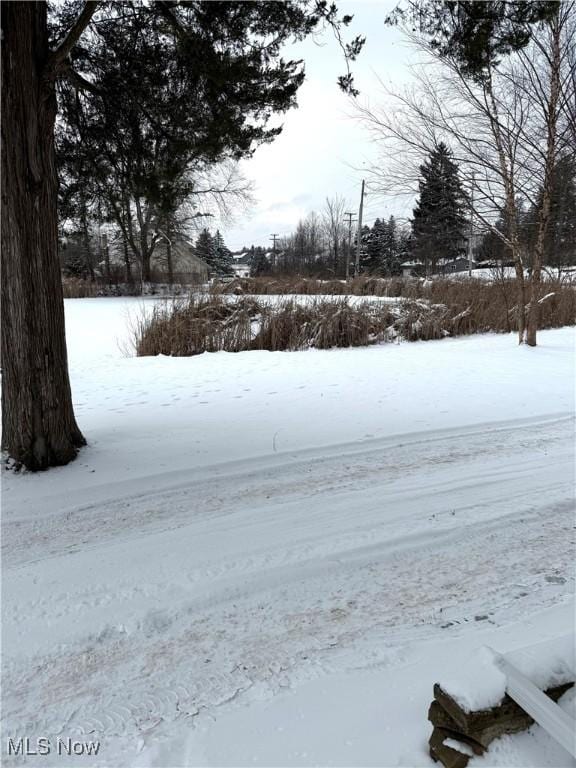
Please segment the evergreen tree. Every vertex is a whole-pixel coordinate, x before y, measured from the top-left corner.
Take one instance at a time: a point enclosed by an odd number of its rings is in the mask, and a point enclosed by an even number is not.
[[[400,260],[397,228],[395,218],[391,215],[388,221],[377,218],[369,231],[365,231],[364,238],[366,244],[361,263],[362,271],[368,272],[375,275],[386,276],[396,275],[400,273]]]
[[[250,273],[252,277],[262,276],[270,273],[270,265],[263,249],[258,246],[255,250],[252,245],[252,254],[250,264]]]
[[[424,264],[426,273],[434,272],[440,259],[451,259],[462,253],[465,236],[466,219],[465,214],[465,195],[462,189],[456,165],[452,158],[452,154],[444,143],[440,143],[431,153],[429,158],[420,168],[419,197],[413,212],[412,228],[413,242],[413,256]]]
[[[388,276],[398,275],[400,272],[400,262],[398,236],[396,222],[394,216],[390,216],[389,220],[382,228],[383,235],[381,271],[383,275]]]
[[[366,245],[364,258],[361,257],[361,271],[375,274],[380,272],[383,264],[385,242],[386,236],[386,223],[377,218],[372,228],[365,236],[365,241]]]
[[[217,230],[213,240],[214,258],[214,265],[216,272],[219,276],[230,276],[234,274],[233,266],[233,259],[231,251],[228,249],[220,232]]]
[[[413,251],[412,240],[412,235],[410,229],[406,228],[402,228],[397,234],[397,247],[398,269],[398,274],[400,274],[402,263],[409,260]]]
[[[360,243],[360,255],[359,262],[360,272],[370,273],[375,266],[370,257],[369,249],[372,237],[372,233],[371,228],[364,224],[362,228]],[[352,265],[355,265],[358,239],[358,234],[356,231],[353,242]],[[371,255],[374,256],[374,251]]]
[[[216,252],[214,240],[211,235],[208,229],[204,227],[199,234],[194,247],[194,252],[196,256],[204,261],[208,266],[211,277],[217,274],[216,261]]]
[[[464,73],[480,83],[489,77],[490,66],[503,57],[526,48],[539,22],[550,19],[558,13],[559,2],[552,0],[515,0],[509,3],[498,0],[437,0],[433,2],[411,2],[405,7],[398,5],[386,21],[387,25],[407,22],[429,39],[430,46],[443,57],[458,61]]]

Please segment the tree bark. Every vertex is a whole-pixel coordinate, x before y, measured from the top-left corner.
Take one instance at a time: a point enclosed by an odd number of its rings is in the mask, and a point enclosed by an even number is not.
[[[518,241],[516,221],[510,225],[514,228],[510,238],[512,242],[511,250],[515,271],[517,287],[517,327],[519,344],[524,343],[526,330],[526,286],[524,276],[523,262]],[[516,218],[516,210],[514,206],[512,214]]]
[[[147,209],[145,216],[142,210],[142,206],[139,197],[135,197],[135,202],[138,224],[140,229],[139,236],[140,254],[142,282],[151,282],[151,260],[152,250],[149,245],[148,241],[148,237],[150,217],[150,208]]]
[[[147,245],[143,245],[143,250],[141,254],[142,274],[142,278],[143,282],[151,282],[151,255],[148,251]]]
[[[2,269],[2,332],[3,394],[2,405],[3,427],[2,445],[14,460],[32,471],[69,463],[85,441],[77,425],[73,410],[66,352],[63,298],[57,248],[57,179],[54,151],[54,128],[56,109],[54,78],[48,64],[49,56],[45,2],[6,2],[1,5],[3,39],[2,50]]]
[[[526,293],[524,275],[524,266],[518,238],[518,212],[516,200],[516,192],[514,184],[514,168],[512,164],[508,165],[504,139],[502,135],[499,110],[494,94],[491,73],[488,80],[484,85],[486,111],[490,124],[497,150],[501,176],[505,192],[506,235],[514,263],[517,285],[517,325],[519,345],[525,342],[526,315],[525,311]]]
[[[123,252],[125,267],[125,278],[128,285],[132,285],[133,281],[131,268],[131,264],[128,247],[128,243],[125,237],[123,237]]]
[[[533,256],[533,261],[530,285],[530,300],[528,311],[526,337],[526,343],[530,346],[537,346],[537,334],[540,318],[540,294],[541,270],[544,254],[546,236],[548,231],[550,216],[554,168],[556,157],[556,148],[558,107],[561,85],[561,63],[560,44],[561,27],[557,16],[552,22],[550,33],[552,48],[550,60],[550,89],[546,112],[546,124],[547,132],[545,165],[541,205],[538,220],[538,233],[536,245]]]

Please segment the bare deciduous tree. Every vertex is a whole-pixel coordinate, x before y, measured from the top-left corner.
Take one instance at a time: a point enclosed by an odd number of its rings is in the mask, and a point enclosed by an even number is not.
[[[427,40],[411,31],[406,34],[426,61],[413,68],[414,84],[399,94],[386,88],[387,106],[374,109],[359,104],[357,113],[385,151],[386,161],[372,175],[372,185],[388,194],[415,194],[421,160],[443,140],[452,148],[467,189],[472,193],[469,201],[476,219],[502,239],[514,262],[518,288],[516,315],[520,343],[536,344],[542,257],[550,210],[550,195],[553,167],[560,154],[569,148],[574,132],[575,86],[573,37],[575,2],[558,3],[558,13],[540,26],[527,47],[498,63],[489,66],[486,78],[479,82],[468,75],[458,60],[440,55]],[[525,277],[527,258],[520,241],[518,226],[521,201],[526,201],[538,210],[538,235],[530,263],[531,271],[528,286]],[[503,217],[504,228],[496,228],[496,220]]]
[[[341,246],[346,236],[346,227],[344,218],[347,204],[344,198],[337,195],[331,198],[327,197],[322,218],[323,227],[328,246],[334,274],[338,274],[341,260],[343,255]]]

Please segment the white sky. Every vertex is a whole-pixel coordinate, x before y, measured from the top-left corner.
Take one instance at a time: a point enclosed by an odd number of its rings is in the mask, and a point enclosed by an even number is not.
[[[258,148],[253,158],[242,163],[243,173],[255,183],[255,203],[249,215],[239,215],[233,224],[222,227],[227,245],[234,250],[253,244],[269,246],[271,232],[286,236],[295,229],[297,222],[313,210],[321,214],[327,196],[342,195],[348,202],[347,210],[358,211],[362,168],[377,162],[377,152],[366,131],[352,115],[353,107],[349,98],[339,90],[335,79],[346,71],[342,52],[329,29],[315,41],[310,39],[285,49],[283,58],[301,58],[305,61],[306,79],[298,94],[298,107],[282,117],[283,133],[271,144]],[[375,104],[383,100],[381,80],[398,85],[410,78],[407,63],[411,54],[399,31],[384,26],[384,18],[397,5],[395,0],[338,0],[339,13],[355,16],[349,27],[344,30],[346,41],[360,34],[366,36],[366,43],[358,59],[352,66],[356,86],[360,91],[359,101]],[[378,200],[370,194],[365,200],[365,222],[371,224],[375,218],[391,215],[408,216],[412,210],[405,198]]]

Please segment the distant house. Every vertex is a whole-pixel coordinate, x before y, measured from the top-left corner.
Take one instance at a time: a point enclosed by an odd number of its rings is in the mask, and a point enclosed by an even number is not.
[[[436,266],[436,274],[443,275],[460,273],[468,271],[471,266],[473,270],[477,267],[477,263],[473,259],[471,265],[467,257],[459,256],[453,259],[439,259]],[[421,262],[413,261],[408,261],[401,264],[402,273],[403,277],[420,276],[424,274],[424,266]]]
[[[458,257],[454,259],[441,260],[438,265],[438,271],[442,274],[447,274],[458,273],[468,271],[470,268],[474,269],[477,263],[473,260],[470,262],[468,258],[462,257]]]
[[[243,263],[233,263],[232,267],[235,277],[240,278],[250,277],[250,265]]]
[[[252,260],[252,255],[250,251],[245,251],[238,253],[233,253],[232,256],[236,263],[246,264],[250,264],[251,258]]]
[[[183,239],[173,240],[171,246],[172,269],[174,282],[182,284],[194,284],[207,282],[209,277],[209,267],[207,263],[196,255],[192,244]],[[165,282],[168,278],[168,243],[162,239],[155,247],[151,262],[153,277],[156,282]]]
[[[410,277],[417,273],[423,269],[423,265],[419,262],[413,261],[406,261],[400,265],[402,272],[402,277]]]
[[[253,255],[250,251],[244,251],[232,254],[234,262],[232,265],[235,277],[240,278],[250,277],[252,259]]]

